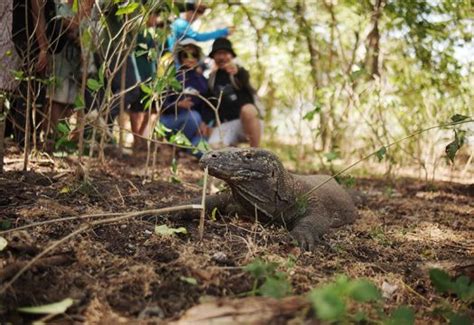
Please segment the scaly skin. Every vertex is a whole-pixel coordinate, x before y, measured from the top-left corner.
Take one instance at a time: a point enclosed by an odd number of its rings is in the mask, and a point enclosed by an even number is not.
[[[287,228],[293,238],[297,240],[304,249],[312,250],[323,234],[333,227],[337,227],[353,222],[358,214],[350,195],[335,181],[331,180],[305,198],[304,194],[331,177],[324,175],[298,175],[287,172],[278,158],[272,153],[266,150],[251,148],[240,149],[236,148],[231,148],[209,152],[201,158],[200,163],[202,168],[208,167],[209,174],[225,181],[230,187],[232,194],[226,193],[208,196],[205,207],[209,210],[216,208],[224,213],[229,212],[229,207],[237,207],[246,214],[252,216],[257,212],[257,219],[262,222],[274,222]]]

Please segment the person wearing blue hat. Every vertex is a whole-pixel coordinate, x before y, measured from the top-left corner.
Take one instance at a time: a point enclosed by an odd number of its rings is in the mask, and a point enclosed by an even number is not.
[[[207,8],[200,0],[187,0],[184,4],[184,11],[179,18],[176,19],[171,25],[171,33],[168,39],[168,49],[173,52],[176,44],[184,40],[189,38],[200,42],[213,40],[220,37],[225,37],[231,34],[232,28],[228,27],[208,32],[198,32],[191,27],[192,23],[202,16]]]

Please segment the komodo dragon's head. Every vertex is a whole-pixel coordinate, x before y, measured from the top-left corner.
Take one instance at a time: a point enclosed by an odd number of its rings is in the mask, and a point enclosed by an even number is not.
[[[225,181],[230,187],[236,200],[252,214],[257,208],[264,215],[268,217],[275,216],[284,206],[288,204],[288,195],[292,195],[287,184],[289,177],[286,171],[277,156],[267,150],[251,148],[239,149],[239,147],[207,152],[201,159],[200,164],[202,168],[208,167],[209,174]]]
[[[225,181],[231,184],[241,182],[263,180],[268,180],[279,176],[284,169],[280,161],[274,154],[267,150],[251,148],[228,148],[209,152],[202,156],[200,163],[202,168],[208,167],[209,174]],[[269,189],[261,188],[260,190],[264,191]]]

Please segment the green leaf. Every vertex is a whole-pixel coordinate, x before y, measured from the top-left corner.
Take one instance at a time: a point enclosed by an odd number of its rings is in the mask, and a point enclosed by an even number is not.
[[[261,279],[265,277],[273,276],[278,266],[276,263],[268,263],[258,258],[249,264],[244,267],[244,271],[248,272],[256,279]]]
[[[8,243],[8,242],[5,238],[0,236],[0,251],[2,251],[7,247]]]
[[[454,163],[454,159],[457,152],[460,148],[456,140],[447,145],[445,149],[446,154],[449,159],[452,163]]]
[[[145,83],[141,83],[140,86],[141,90],[146,94],[151,95],[153,93],[153,89],[146,84]]]
[[[359,323],[366,320],[367,318],[367,316],[365,312],[360,310],[358,310],[354,316],[354,320],[358,323]]]
[[[89,29],[85,29],[80,37],[80,43],[83,48],[91,48],[93,43],[92,42],[92,34],[90,30]]]
[[[161,123],[157,123],[157,125],[155,127],[155,133],[160,136],[163,137],[165,137],[168,132],[169,134],[172,130],[168,128],[164,125]]]
[[[178,144],[179,145],[190,146],[192,145],[188,138],[180,131],[175,134],[172,135],[169,140],[170,143]]]
[[[461,314],[451,313],[448,317],[449,321],[451,325],[472,325],[473,323],[472,319],[467,315],[465,314]]]
[[[98,81],[94,79],[88,79],[87,81],[87,85],[90,90],[97,92],[102,86],[102,84]]]
[[[77,94],[77,95],[74,102],[74,110],[77,111],[81,110],[85,108],[85,105],[83,97],[81,95]]]
[[[459,130],[454,130],[455,135],[455,139],[451,143],[446,146],[445,150],[446,154],[451,161],[453,163],[454,163],[454,159],[457,152],[463,145],[465,141],[465,131]]]
[[[367,280],[354,280],[349,283],[347,291],[349,296],[356,301],[361,302],[366,302],[379,300],[381,297],[380,291],[378,289],[374,284]]]
[[[73,3],[72,7],[72,11],[75,13],[77,13],[79,9],[79,0],[74,0]]]
[[[405,306],[401,306],[394,310],[389,318],[383,323],[386,325],[397,325],[401,324],[408,325],[414,324],[415,320],[415,316],[414,311],[410,308]]]
[[[377,157],[380,163],[381,160],[382,161],[387,151],[385,146],[384,146],[380,148],[375,154]]]
[[[71,192],[72,190],[69,186],[65,185],[67,186],[62,187],[59,192],[61,194],[66,194]]]
[[[465,276],[460,276],[452,283],[453,287],[453,290],[456,295],[463,300],[467,302],[472,301],[474,301],[474,283],[471,284],[469,277]]]
[[[449,292],[453,287],[451,279],[449,275],[445,272],[439,269],[431,269],[429,272],[429,276],[433,285],[439,292],[444,293]]]
[[[471,117],[459,114],[456,114],[452,116],[451,117],[452,122],[456,123],[470,118]]]
[[[303,120],[313,121],[315,115],[321,111],[321,107],[318,103],[318,105],[316,105],[314,109],[310,111],[303,116]]]
[[[133,12],[139,7],[139,3],[133,2],[129,4],[123,7],[122,7],[116,11],[116,15],[118,16],[128,14],[134,13]]]
[[[336,176],[335,179],[338,183],[345,186],[345,187],[352,188],[356,185],[356,178],[350,175],[338,175],[340,176]]]
[[[301,216],[305,214],[308,208],[309,202],[308,203],[308,198],[305,196],[298,196],[296,202],[297,215]]]
[[[68,135],[70,133],[70,129],[66,122],[59,122],[56,127],[57,131],[59,132],[63,135]]]
[[[155,226],[155,232],[157,235],[166,236],[172,236],[178,233],[187,234],[187,232],[186,228],[182,227],[176,228],[171,228],[166,225],[158,225],[160,226]]]
[[[279,299],[289,295],[291,292],[291,286],[289,282],[284,278],[280,278],[268,277],[258,291],[262,296],[271,297]]]
[[[204,153],[208,151],[209,151],[209,146],[206,140],[201,139],[198,143],[196,147],[194,148],[193,153],[194,154],[199,152]]]
[[[187,277],[181,276],[180,279],[182,281],[192,285],[197,285],[198,283],[196,279],[192,277]]]
[[[37,314],[60,314],[66,312],[66,311],[69,307],[73,305],[74,301],[74,300],[70,298],[66,298],[66,299],[56,303],[46,305],[31,307],[22,307],[17,309],[18,311],[26,313]]]
[[[329,162],[333,161],[339,158],[339,153],[334,151],[330,151],[332,152],[326,153],[324,155],[325,157],[328,161]]]
[[[319,289],[315,289],[310,293],[309,298],[314,308],[319,319],[326,321],[336,321],[346,316],[346,304],[344,301],[337,293],[334,289],[334,287],[326,287]]]
[[[212,221],[216,221],[217,220],[216,215],[216,214],[218,210],[216,206],[215,209],[214,207],[211,213],[210,218]]]

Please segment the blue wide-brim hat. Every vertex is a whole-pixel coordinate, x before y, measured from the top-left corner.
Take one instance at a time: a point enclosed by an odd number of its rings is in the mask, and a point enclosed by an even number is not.
[[[209,53],[209,57],[213,58],[213,57],[215,53],[216,52],[220,50],[225,50],[229,52],[235,57],[237,56],[232,47],[232,43],[226,38],[221,37],[223,38],[217,38],[213,43],[211,52]]]

